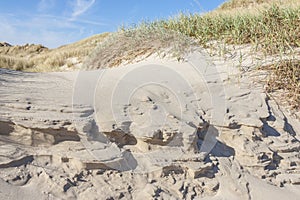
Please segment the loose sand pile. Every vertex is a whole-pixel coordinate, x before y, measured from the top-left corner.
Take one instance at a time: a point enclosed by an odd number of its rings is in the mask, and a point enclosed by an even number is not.
[[[271,98],[265,94],[263,86],[254,80],[263,76],[253,77],[254,71],[241,72],[231,62],[208,57],[201,49],[186,56],[185,61],[179,62],[152,56],[141,62],[116,68],[91,71],[56,73],[26,73],[0,69],[0,199],[203,199],[298,199],[300,195],[300,144],[299,140],[300,126],[299,120],[292,117]]]

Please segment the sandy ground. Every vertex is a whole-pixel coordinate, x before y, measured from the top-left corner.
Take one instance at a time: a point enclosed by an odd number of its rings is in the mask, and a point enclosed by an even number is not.
[[[186,56],[185,60],[180,62],[152,57],[138,63],[110,69],[81,72],[49,73],[25,73],[0,69],[0,199],[300,199],[300,194],[300,122],[265,94],[263,86],[253,79],[264,79],[264,76],[253,71],[241,72],[234,63],[209,57],[204,52],[198,51]]]

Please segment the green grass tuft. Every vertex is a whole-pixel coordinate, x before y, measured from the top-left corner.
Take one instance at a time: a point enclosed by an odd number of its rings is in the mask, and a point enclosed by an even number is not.
[[[242,44],[251,43],[259,49],[267,54],[273,54],[281,52],[286,52],[292,49],[300,46],[300,7],[296,8],[281,8],[278,6],[274,5],[267,9],[262,11],[257,14],[251,13],[237,13],[233,15],[225,14],[227,13],[200,15],[201,14],[186,15],[182,14],[175,19],[161,21],[159,25],[168,29],[176,31],[197,39],[200,45],[205,46],[210,41],[216,40],[225,42],[229,44]]]

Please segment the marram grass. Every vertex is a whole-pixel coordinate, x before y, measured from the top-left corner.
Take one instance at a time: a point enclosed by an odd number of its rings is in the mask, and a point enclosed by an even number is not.
[[[210,14],[202,15],[198,14],[188,15],[182,14],[174,19],[160,21],[160,25],[168,29],[174,30],[195,38],[198,40],[200,45],[205,45],[210,41],[214,40],[223,41],[230,44],[243,44],[250,43],[266,53],[270,54],[289,51],[292,49],[300,46],[300,7],[296,8],[280,8],[279,6],[273,5],[273,6],[256,14],[247,13],[225,14],[227,13],[219,14]]]

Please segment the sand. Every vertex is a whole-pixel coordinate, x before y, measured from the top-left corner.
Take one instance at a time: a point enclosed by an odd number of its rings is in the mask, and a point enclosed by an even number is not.
[[[255,80],[264,77],[253,70],[242,71],[238,69],[235,63],[208,56],[202,49],[187,55],[184,60],[180,61],[152,56],[140,62],[116,68],[87,71],[51,73],[27,73],[0,69],[0,199],[300,199],[300,144],[299,140],[300,126],[299,120],[265,93],[263,85]]]

